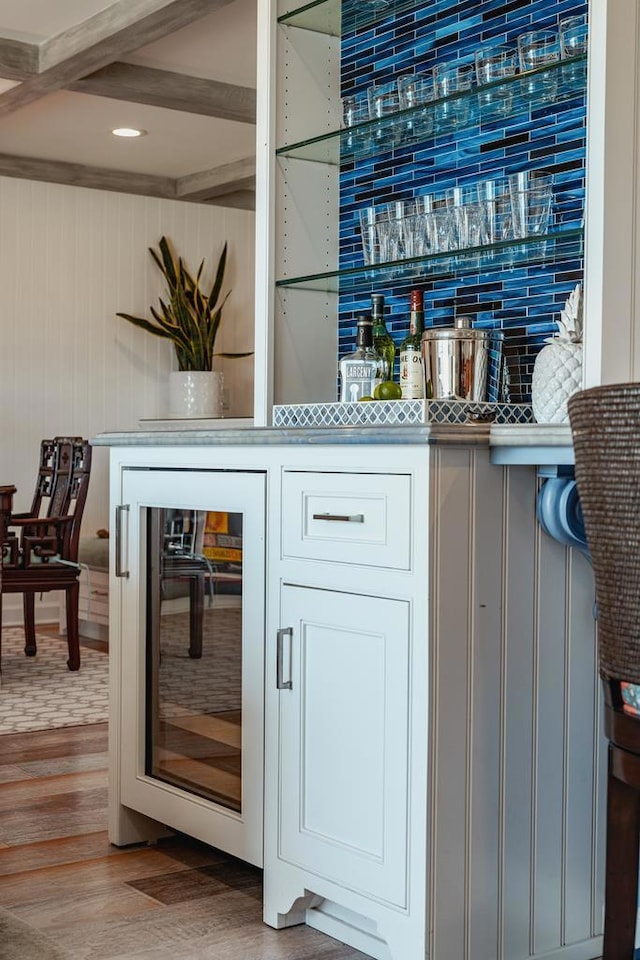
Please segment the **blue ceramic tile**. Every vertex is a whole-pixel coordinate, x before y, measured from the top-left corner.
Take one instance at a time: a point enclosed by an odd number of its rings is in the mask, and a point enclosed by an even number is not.
[[[531,110],[523,109],[507,121],[477,117],[454,135],[440,135],[416,147],[389,149],[381,156],[347,164],[341,171],[340,264],[345,267],[363,264],[358,214],[361,207],[391,199],[404,199],[427,192],[440,193],[449,186],[505,177],[522,169],[545,168],[554,175],[554,224],[564,227],[582,225],[584,212],[586,106],[583,94],[562,102]],[[587,12],[585,0],[430,0],[394,21],[342,38],[342,91],[365,93],[370,83],[391,81],[401,73],[432,70],[433,64],[471,56],[480,45],[498,42],[515,45],[518,36],[529,29],[556,29],[561,18]],[[477,275],[441,278],[421,284],[419,279],[374,290],[385,294],[387,326],[398,343],[407,334],[409,290],[415,286],[424,289],[425,325],[451,325],[456,308],[473,315],[480,326],[503,330],[509,366],[513,402],[528,402],[533,362],[546,337],[555,332],[562,305],[583,273],[583,261],[574,259],[529,266],[519,261],[503,269]],[[352,350],[355,334],[355,316],[371,307],[368,295],[339,297],[339,354]]]

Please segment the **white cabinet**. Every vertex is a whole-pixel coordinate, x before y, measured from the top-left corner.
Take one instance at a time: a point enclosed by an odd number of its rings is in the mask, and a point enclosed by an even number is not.
[[[535,472],[530,468],[495,469],[481,446],[383,446],[366,444],[283,449],[271,481],[270,527],[266,678],[264,918],[275,928],[305,922],[380,960],[450,960],[454,958],[588,960],[601,950],[602,863],[600,857],[603,778],[590,572],[587,564],[541,533],[535,517]],[[592,847],[578,841],[587,830],[596,838]]]
[[[279,785],[279,845],[281,857],[359,892],[406,908],[408,848],[409,676],[409,602],[283,584],[281,598],[282,623],[288,625],[278,641],[287,648],[281,652],[279,732],[280,766],[276,777]]]
[[[139,842],[171,826],[253,862],[264,860],[264,919],[275,928],[305,922],[381,960],[495,960],[587,960],[601,953],[604,745],[601,731],[591,572],[586,561],[542,534],[535,515],[536,476],[533,468],[492,466],[482,427],[457,427],[428,444],[425,430],[412,431],[411,443],[350,443],[342,430],[331,431],[319,442],[261,443],[261,431],[205,445],[122,447],[111,452],[113,505],[127,505],[116,555],[123,577],[112,579],[110,595],[110,834],[115,843]],[[242,728],[233,716],[212,716],[195,705],[196,688],[189,689],[189,709],[148,722],[148,704],[171,645],[153,648],[153,629],[164,608],[149,572],[157,562],[158,510],[233,511],[243,517],[242,631],[233,649],[242,652]],[[208,736],[235,766],[212,798],[202,762]],[[179,650],[180,665],[198,675],[186,635]],[[182,758],[173,747],[196,735],[199,753]],[[194,793],[175,782],[187,772],[201,786]],[[202,638],[215,654],[216,632]]]

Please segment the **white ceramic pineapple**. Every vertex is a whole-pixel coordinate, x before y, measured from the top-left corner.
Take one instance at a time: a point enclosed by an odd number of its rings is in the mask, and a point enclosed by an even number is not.
[[[583,348],[582,343],[583,311],[581,285],[577,284],[569,297],[558,321],[558,333],[545,341],[547,345],[539,352],[534,365],[532,384],[532,403],[535,420],[539,423],[568,423],[567,402],[570,396],[582,387]]]

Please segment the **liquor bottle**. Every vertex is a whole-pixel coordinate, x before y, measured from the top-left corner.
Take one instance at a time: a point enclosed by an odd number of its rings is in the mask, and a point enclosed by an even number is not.
[[[384,363],[383,380],[389,381],[393,380],[395,355],[396,349],[394,341],[387,329],[384,319],[384,294],[372,294],[371,299],[372,309],[371,313],[373,325],[373,345],[382,358]]]
[[[423,294],[421,290],[412,290],[410,294],[410,326],[408,335],[400,346],[400,383],[403,399],[422,399],[425,395],[424,368],[422,355],[421,340],[423,329]]]
[[[343,357],[339,362],[340,380],[340,402],[357,401],[364,397],[372,397],[376,387],[383,379],[383,360],[373,346],[372,323],[371,317],[367,315],[359,315],[357,319],[357,329],[356,348],[354,352]]]

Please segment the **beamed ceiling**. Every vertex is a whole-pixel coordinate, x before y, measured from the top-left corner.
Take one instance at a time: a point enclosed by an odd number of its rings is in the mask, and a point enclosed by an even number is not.
[[[256,0],[35,0],[0,0],[0,175],[249,209],[255,208],[255,148]],[[132,140],[113,137],[114,127],[136,127],[147,131],[145,136]]]

